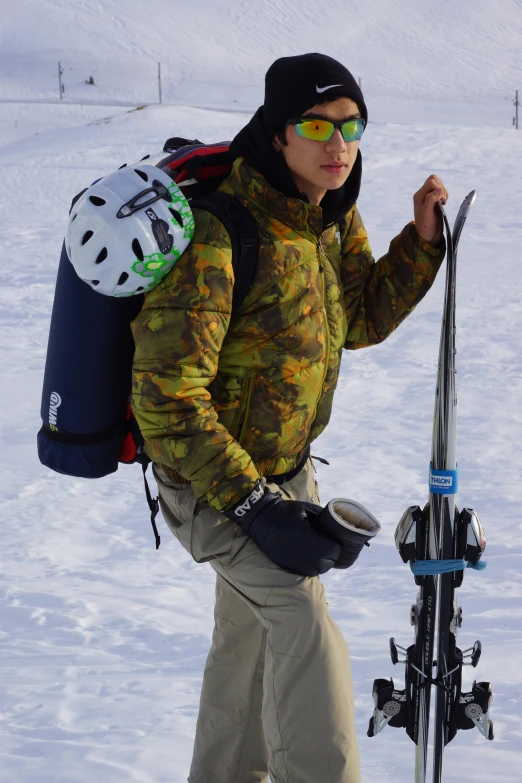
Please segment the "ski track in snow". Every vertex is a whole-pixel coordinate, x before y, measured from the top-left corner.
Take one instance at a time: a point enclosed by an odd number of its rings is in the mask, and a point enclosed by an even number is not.
[[[431,172],[441,175],[451,192],[447,210],[451,223],[461,200],[474,187],[478,192],[460,243],[457,282],[459,506],[474,506],[484,523],[488,540],[486,572],[467,572],[458,596],[464,612],[460,647],[483,641],[483,655],[477,670],[464,672],[465,690],[475,678],[493,682],[495,741],[489,744],[476,731],[459,733],[446,750],[444,783],[513,783],[520,779],[522,698],[520,660],[522,653],[522,527],[519,510],[522,376],[519,254],[522,240],[522,136],[509,129],[512,105],[490,104],[500,74],[510,90],[518,66],[512,52],[521,28],[522,8],[519,0],[506,0],[502,13],[489,11],[486,2],[430,3],[425,15],[412,2],[395,3],[392,21],[383,1],[330,3],[317,26],[316,3],[303,2],[298,17],[280,0],[262,5],[221,0],[201,11],[181,10],[180,24],[193,24],[170,60],[162,54],[174,103],[189,95],[200,106],[234,106],[233,114],[180,105],[135,109],[123,104],[155,99],[154,86],[135,64],[148,58],[153,80],[163,34],[149,27],[149,8],[131,3],[124,16],[112,0],[94,6],[45,0],[49,62],[65,57],[60,41],[74,27],[78,67],[63,78],[82,95],[83,105],[37,102],[40,88],[55,89],[46,68],[34,86],[31,47],[36,32],[19,20],[20,6],[12,6],[1,39],[0,128],[0,240],[4,273],[0,290],[1,344],[0,495],[2,539],[0,559],[0,783],[109,783],[182,783],[188,774],[203,669],[213,625],[214,576],[211,567],[194,563],[161,522],[162,547],[155,553],[139,467],[133,465],[95,482],[56,475],[40,466],[36,452],[41,386],[56,271],[71,196],[101,175],[158,150],[171,134],[210,139],[231,138],[262,98],[259,76],[276,55],[322,49],[349,62],[345,47],[353,48],[368,89],[371,122],[362,143],[364,180],[359,206],[377,259],[412,215],[411,196]],[[406,646],[413,640],[408,613],[415,596],[413,577],[396,552],[392,533],[406,506],[426,501],[437,356],[445,271],[412,316],[383,345],[345,354],[331,424],[312,450],[330,461],[330,467],[317,463],[322,499],[351,496],[369,507],[384,524],[380,537],[349,572],[331,572],[324,577],[330,609],[351,647],[363,781],[398,783],[413,779],[414,747],[403,730],[387,729],[376,738],[366,738],[373,678],[391,676],[403,688],[403,667],[393,667],[387,654],[390,635]],[[99,106],[83,83],[93,62],[88,50],[95,49],[107,81],[97,92]],[[202,59],[200,43],[203,30],[215,32]],[[173,11],[163,0],[157,6],[160,20]],[[35,0],[27,0],[23,16],[30,19]],[[247,46],[243,34],[251,28],[257,33]],[[121,74],[113,69],[116,56],[123,62]],[[431,44],[422,31],[430,22]],[[332,29],[344,35],[332,43]]]

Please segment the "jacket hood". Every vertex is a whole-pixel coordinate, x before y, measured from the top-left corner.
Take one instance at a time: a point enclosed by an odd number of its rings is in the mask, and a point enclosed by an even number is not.
[[[233,158],[242,157],[264,176],[273,187],[285,195],[309,202],[306,194],[299,192],[282,153],[275,150],[263,120],[263,107],[260,107],[249,122],[236,136],[231,143],[230,151]],[[323,214],[323,228],[336,223],[343,218],[355,204],[360,190],[362,171],[362,157],[359,150],[352,170],[345,184],[339,189],[327,191],[320,204]]]

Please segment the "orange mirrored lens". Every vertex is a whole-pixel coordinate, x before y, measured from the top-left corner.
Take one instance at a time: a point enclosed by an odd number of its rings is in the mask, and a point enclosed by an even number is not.
[[[326,141],[332,137],[335,129],[332,123],[326,120],[312,119],[313,120],[304,121],[298,124],[296,128],[298,135],[310,139],[321,141]]]
[[[362,136],[365,127],[363,119],[357,118],[341,123],[316,118],[304,119],[295,122],[297,134],[305,138],[320,141],[326,141],[332,138],[336,128],[339,128],[345,141],[350,142],[359,140]]]

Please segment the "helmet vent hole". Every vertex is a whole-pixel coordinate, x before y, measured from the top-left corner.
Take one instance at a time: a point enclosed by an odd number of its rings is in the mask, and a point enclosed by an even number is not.
[[[135,169],[135,173],[139,175],[145,182],[148,182],[148,177],[146,173],[139,170],[140,169]]]
[[[91,283],[94,287],[95,286],[99,285],[100,281],[98,280],[92,280]]]
[[[147,158],[150,158],[150,154],[148,154],[146,155],[139,160],[142,161],[149,159]]]
[[[140,286],[136,288],[136,292],[140,292],[144,290],[144,287]]]
[[[183,225],[182,219],[180,213],[171,207],[169,207],[169,210],[172,215],[181,228]]]
[[[119,170],[123,169],[123,168],[127,167],[127,163],[125,163],[121,165],[118,169]]]
[[[102,206],[106,204],[106,200],[98,196],[90,196],[89,198],[90,202],[94,204],[96,206]]]
[[[101,263],[107,258],[108,254],[107,248],[104,247],[101,251],[96,259],[95,264],[99,264]]]
[[[132,243],[132,249],[134,253],[140,261],[144,261],[144,255],[140,244],[138,240],[139,239],[134,239]]]
[[[77,212],[71,219],[71,224],[77,217]]]
[[[127,272],[123,272],[120,276],[120,277],[117,284],[118,286],[122,285],[126,282],[129,277],[129,275]]]
[[[81,242],[82,246],[86,244],[90,239],[93,235],[93,231],[88,230],[84,235]]]

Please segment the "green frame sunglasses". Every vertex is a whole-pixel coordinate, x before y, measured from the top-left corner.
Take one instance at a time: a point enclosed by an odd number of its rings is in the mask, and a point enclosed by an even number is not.
[[[343,121],[338,121],[328,120],[322,117],[304,116],[306,117],[289,118],[286,124],[295,125],[297,134],[304,138],[324,142],[330,140],[333,136],[337,128],[340,132],[345,142],[352,142],[360,140],[366,127],[366,121],[362,118],[354,118]]]

